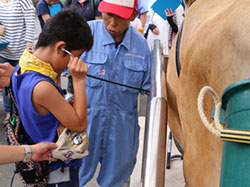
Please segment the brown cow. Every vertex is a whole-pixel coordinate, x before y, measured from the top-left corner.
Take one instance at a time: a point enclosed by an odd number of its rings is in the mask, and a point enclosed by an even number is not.
[[[228,86],[233,83],[250,77],[250,0],[201,0],[191,1],[185,0],[188,7],[186,11],[180,47],[180,60],[182,68],[179,79],[177,75],[175,53],[176,42],[173,46],[170,55],[167,76],[167,86],[169,106],[168,121],[174,136],[184,148],[184,153],[183,168],[186,185],[190,187],[215,187],[219,186],[223,142],[220,139],[209,132],[202,123],[197,108],[197,98],[200,91],[204,86],[209,86],[213,88],[221,98],[223,90]],[[205,95],[204,110],[208,119],[210,119],[213,103],[211,96]]]

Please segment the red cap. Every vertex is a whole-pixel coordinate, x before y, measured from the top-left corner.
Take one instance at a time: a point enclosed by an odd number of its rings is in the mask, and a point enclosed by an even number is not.
[[[126,19],[130,18],[130,17],[135,9],[136,9],[137,5],[137,0],[102,0],[100,3],[98,8],[99,12],[111,13],[119,16]]]

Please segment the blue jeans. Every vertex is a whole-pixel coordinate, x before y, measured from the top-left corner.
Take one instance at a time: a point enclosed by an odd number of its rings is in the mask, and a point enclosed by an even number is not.
[[[9,97],[6,92],[5,89],[2,89],[2,92],[4,104],[4,111],[6,114],[10,113],[11,102]],[[7,62],[11,64],[12,66],[16,66],[18,64],[18,60],[13,60],[7,59],[1,56],[0,57],[0,63],[4,63]]]

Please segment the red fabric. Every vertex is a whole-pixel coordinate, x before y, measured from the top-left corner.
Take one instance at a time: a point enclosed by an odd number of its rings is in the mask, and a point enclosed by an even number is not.
[[[134,1],[134,7],[132,8],[127,7],[119,5],[113,4],[106,2],[104,1],[106,0],[102,0],[100,3],[98,8],[99,12],[111,13],[119,16],[123,18],[128,19],[132,14],[137,5],[137,0],[131,0]]]

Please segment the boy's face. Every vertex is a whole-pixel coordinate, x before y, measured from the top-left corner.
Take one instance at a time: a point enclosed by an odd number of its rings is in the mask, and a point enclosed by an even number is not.
[[[102,13],[102,15],[105,27],[108,32],[113,38],[116,42],[118,42],[122,40],[126,30],[128,27],[131,21],[135,19],[134,12],[129,19],[125,19],[114,14],[108,13]]]
[[[72,56],[66,53],[64,54],[66,55],[63,55],[61,60],[58,59],[59,62],[60,60],[60,63],[56,63],[53,67],[56,72],[61,72],[65,71],[66,67],[67,69],[68,64],[70,61],[72,57]],[[82,49],[78,50],[73,50],[69,52],[75,57],[80,57],[84,51],[85,50]]]

